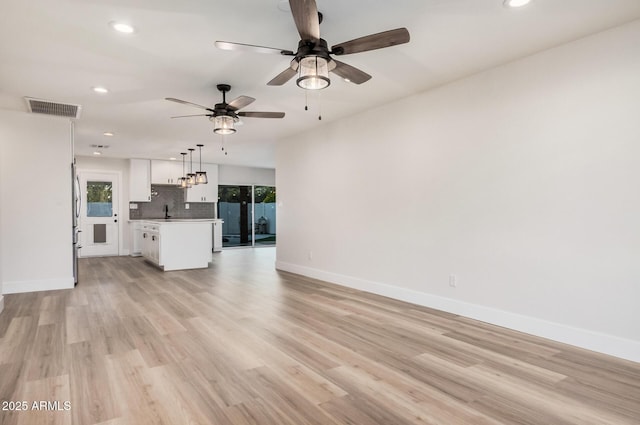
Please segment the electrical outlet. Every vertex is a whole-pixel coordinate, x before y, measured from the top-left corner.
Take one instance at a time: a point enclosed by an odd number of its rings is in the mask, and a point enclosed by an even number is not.
[[[129,206],[130,210],[137,210],[138,208],[138,204],[136,203],[130,203]]]
[[[185,203],[185,209],[188,210],[190,209],[190,205],[189,203]]]
[[[457,276],[454,274],[450,274],[449,279],[449,286],[454,288],[457,287]]]

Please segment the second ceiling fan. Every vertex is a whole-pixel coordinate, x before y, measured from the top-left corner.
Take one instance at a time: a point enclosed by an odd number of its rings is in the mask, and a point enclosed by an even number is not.
[[[214,132],[223,135],[235,133],[235,123],[239,122],[239,117],[256,118],[284,118],[285,112],[257,112],[239,111],[239,109],[247,106],[256,100],[248,96],[240,96],[226,103],[226,94],[232,87],[227,84],[217,84],[217,89],[222,92],[223,96],[222,102],[217,104],[212,108],[175,98],[165,98],[166,100],[191,106],[208,111],[207,113],[203,114],[176,116],[170,118],[179,118],[199,116],[208,116],[210,121],[214,123]]]
[[[223,41],[216,41],[216,47],[226,50],[248,51],[277,54],[294,57],[289,67],[266,84],[276,86],[283,85],[295,76],[299,76],[296,82],[299,87],[310,90],[316,90],[325,88],[330,85],[329,72],[332,72],[350,82],[361,84],[369,80],[372,76],[357,68],[334,59],[330,55],[338,56],[368,51],[403,44],[409,42],[410,36],[407,28],[400,28],[369,35],[334,45],[329,49],[326,40],[320,37],[320,25],[322,18],[322,14],[318,12],[315,0],[289,0],[291,11],[299,34],[301,38],[296,52],[289,50]]]

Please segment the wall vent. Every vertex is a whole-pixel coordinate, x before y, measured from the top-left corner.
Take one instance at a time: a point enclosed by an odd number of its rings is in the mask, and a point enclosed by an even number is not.
[[[79,118],[82,108],[80,105],[59,103],[51,101],[26,97],[25,98],[29,112],[34,113],[63,117],[74,118]]]

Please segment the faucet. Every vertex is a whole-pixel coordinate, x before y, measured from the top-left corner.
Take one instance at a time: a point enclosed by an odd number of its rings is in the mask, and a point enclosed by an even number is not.
[[[165,204],[164,207],[165,219],[169,219],[171,216],[169,214],[169,208],[167,204]]]

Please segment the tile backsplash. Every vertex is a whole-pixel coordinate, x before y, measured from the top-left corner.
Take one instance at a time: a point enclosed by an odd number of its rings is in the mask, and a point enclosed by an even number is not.
[[[189,203],[189,209],[185,208],[185,189],[180,188],[173,185],[152,185],[151,190],[152,194],[150,202],[133,202],[130,204],[137,204],[137,209],[129,209],[129,218],[133,220],[140,219],[152,219],[165,218],[165,205],[167,205],[171,218],[188,219],[192,219],[215,218],[216,210],[216,203],[212,202],[208,203]]]

